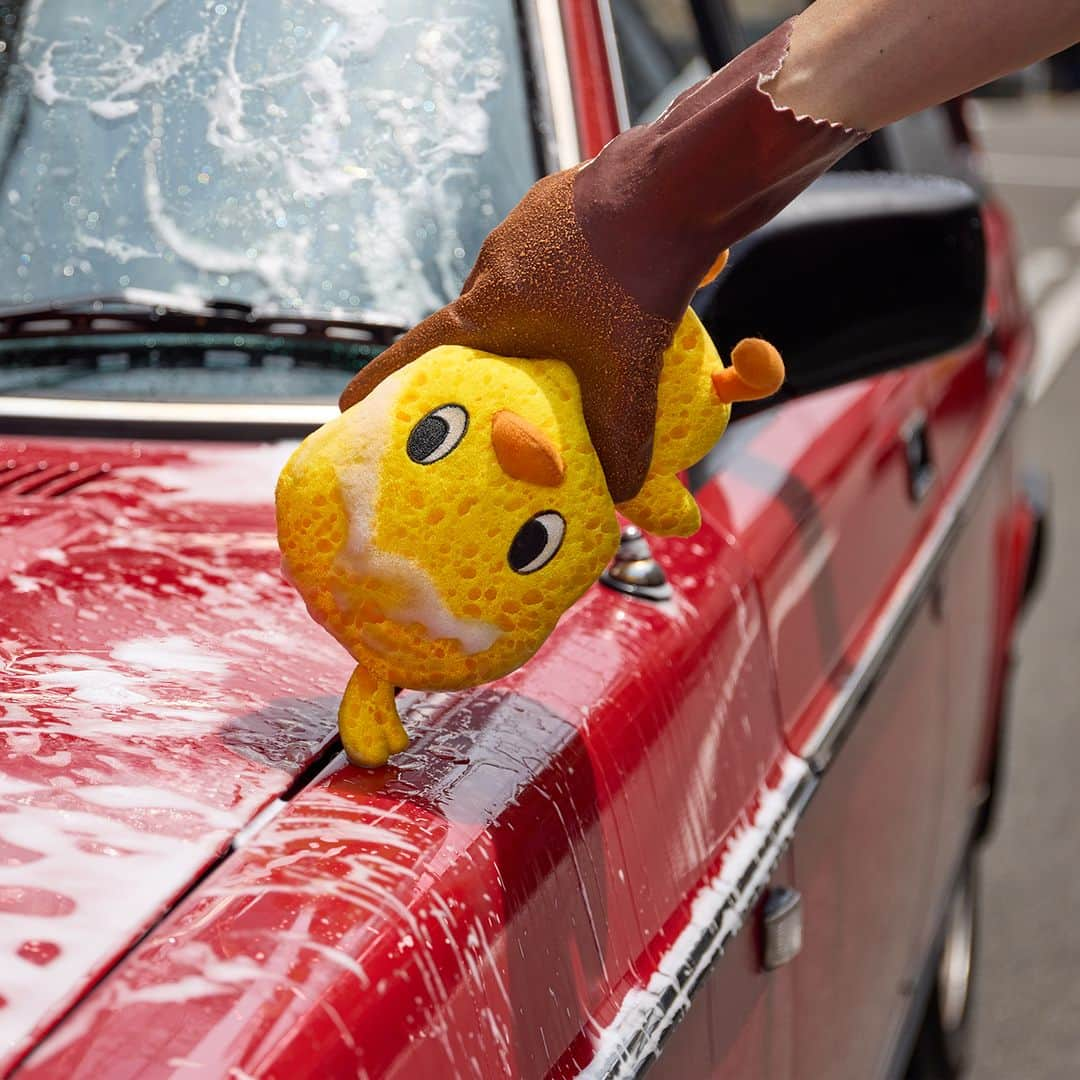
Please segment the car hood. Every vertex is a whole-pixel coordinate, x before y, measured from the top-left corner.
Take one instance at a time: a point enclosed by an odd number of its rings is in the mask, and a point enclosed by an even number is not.
[[[272,502],[275,479],[292,445],[198,445],[0,439],[0,1073],[28,1047],[228,850],[237,834],[270,800],[283,796],[334,749],[336,698],[350,670],[347,654],[314,624],[280,574]]]

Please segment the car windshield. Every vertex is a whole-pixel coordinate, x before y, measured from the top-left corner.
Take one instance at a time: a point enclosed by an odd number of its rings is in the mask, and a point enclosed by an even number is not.
[[[232,298],[283,311],[353,312],[402,324],[414,322],[456,295],[486,232],[507,212],[538,174],[522,56],[512,0],[77,0],[33,0],[22,5],[0,4],[5,24],[0,121],[0,247],[5,268],[0,304],[35,304],[137,288],[190,296]]]

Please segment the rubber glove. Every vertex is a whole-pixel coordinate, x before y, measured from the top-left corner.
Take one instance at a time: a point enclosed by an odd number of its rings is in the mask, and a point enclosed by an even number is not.
[[[765,223],[868,133],[777,107],[768,93],[768,84],[784,63],[791,32],[790,19],[714,74],[682,93],[656,121],[621,132],[593,160],[539,180],[485,241],[459,298],[420,323],[353,377],[340,400],[343,410],[364,397],[385,377],[439,344],[460,344],[505,356],[560,359],[572,367],[580,385],[586,422],[614,503],[627,502],[640,491],[651,461],[661,358],[692,296],[727,247]]]

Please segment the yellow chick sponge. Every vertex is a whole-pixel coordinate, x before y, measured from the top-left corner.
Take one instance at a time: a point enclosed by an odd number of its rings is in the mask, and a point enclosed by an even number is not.
[[[368,396],[304,440],[281,473],[277,490],[278,531],[285,572],[315,617],[358,661],[338,712],[342,740],[351,762],[376,767],[409,744],[394,704],[394,687],[444,691],[480,684],[511,672],[535,653],[565,611],[600,575],[618,547],[619,528],[602,469],[588,436],[577,381],[566,363],[506,358],[459,346],[438,346],[385,379]],[[653,533],[689,535],[701,524],[697,505],[675,475],[703,456],[727,425],[731,401],[776,389],[784,374],[778,353],[764,342],[743,342],[735,349],[735,368],[725,368],[699,320],[688,310],[665,357],[659,387],[655,448],[648,478],[638,497],[617,509]]]

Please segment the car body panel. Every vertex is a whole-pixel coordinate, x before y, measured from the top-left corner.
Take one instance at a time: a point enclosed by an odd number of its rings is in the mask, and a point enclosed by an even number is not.
[[[0,440],[0,491],[0,652],[2,784],[6,842],[0,864],[6,1005],[0,1012],[4,1055],[16,1055],[173,904],[262,806],[284,792],[333,737],[336,693],[348,673],[347,656],[313,624],[279,573],[270,496],[285,447],[190,446],[34,439]],[[24,464],[30,468],[22,481],[11,481]]]
[[[74,1018],[35,1053],[20,1075],[168,1076],[172,1059],[208,1066],[219,1062],[259,1075],[298,1075],[318,1047],[320,1069],[390,1076],[447,1075],[572,1075],[625,1032],[627,997],[712,902],[722,905],[737,889],[744,853],[756,853],[781,802],[808,770],[784,748],[773,709],[767,644],[752,582],[737,555],[706,526],[694,541],[665,552],[677,598],[661,606],[633,600],[598,586],[568,615],[532,663],[498,684],[457,695],[408,695],[402,702],[415,745],[384,769],[367,772],[336,762],[325,777],[289,802],[191,895],[85,1000]],[[763,995],[770,980],[754,974]]]
[[[807,930],[803,953],[795,963],[795,1077],[879,1075],[895,1042],[935,928],[936,909],[926,898],[940,894],[953,870],[975,806],[975,759],[987,735],[983,690],[990,685],[995,584],[985,558],[957,562],[969,579],[947,587],[943,611],[935,596],[923,601],[829,766],[794,837],[795,882],[803,897]],[[735,541],[755,563],[774,646],[782,715],[791,748],[812,758],[820,726],[858,662],[903,570],[933,524],[959,460],[921,504],[910,498],[902,436],[905,419],[925,408],[934,369],[983,370],[986,354],[978,349],[919,369],[828,392],[751,421],[714,455],[715,474],[698,493],[703,503],[726,510]],[[960,544],[993,554],[996,532],[994,518],[1008,503],[1000,448],[988,472],[997,479],[993,498],[962,534]],[[985,428],[1002,424],[985,398],[976,414]],[[1002,378],[1002,392],[1015,393],[1015,378]],[[975,430],[962,449],[971,452]]]
[[[697,493],[703,503],[727,505],[732,536],[754,566],[761,587],[777,669],[778,690],[789,746],[799,753],[817,722],[818,704],[845,670],[845,651],[887,591],[919,529],[923,515],[908,503],[906,467],[900,440],[901,426],[920,408],[923,373],[917,369],[860,382],[789,403],[784,408],[751,421],[746,433],[734,429],[730,444],[717,446],[712,480]]]
[[[719,1080],[726,1077],[752,1077],[756,1080],[778,1080],[791,1076],[794,1029],[792,967],[780,968],[762,977],[759,935],[752,933],[737,934],[724,950],[723,960],[704,981],[689,1010],[664,1043],[663,1052],[647,1072],[650,1080]],[[790,850],[774,870],[774,881],[794,881],[794,868]]]
[[[830,1070],[845,1046],[868,1075],[880,1064],[906,1000],[904,978],[925,951],[934,905],[927,900],[963,833],[956,821],[984,782],[996,727],[974,707],[952,724],[951,656],[970,674],[989,662],[983,705],[997,699],[1026,550],[1007,439],[994,460],[954,589],[987,588],[993,556],[1014,569],[959,614],[980,621],[995,610],[991,645],[948,620],[952,584],[916,609],[903,642],[827,767],[813,759],[840,699],[972,458],[1002,419],[1027,357],[1006,226],[990,212],[991,312],[1007,360],[1003,376],[980,382],[984,345],[918,367],[840,388],[735,423],[713,455],[699,495],[705,526],[691,541],[654,541],[675,598],[658,606],[594,586],[535,658],[510,678],[469,693],[402,698],[414,746],[384,769],[366,773],[332,757],[333,710],[349,660],[307,617],[277,573],[269,489],[280,448],[141,443],[115,474],[129,499],[83,507],[81,495],[35,512],[0,541],[0,565],[55,593],[40,626],[28,616],[25,595],[10,609],[22,648],[69,639],[146,699],[111,705],[105,744],[87,749],[87,781],[125,792],[106,824],[136,808],[128,829],[166,838],[170,874],[80,966],[9,1050],[8,1065],[38,1039],[19,1076],[330,1075],[629,1076],[651,1064],[657,1075],[791,1077]],[[583,155],[594,154],[615,132],[617,115],[601,4],[560,4]],[[779,883],[802,890],[807,921],[803,956],[773,973],[761,970],[760,895]],[[930,424],[939,480],[920,504],[908,498],[903,432],[920,413]],[[68,797],[59,758],[86,737],[62,731],[14,778]],[[182,661],[166,680],[147,674],[146,647],[114,656],[118,618],[126,640],[193,641],[162,653]],[[70,712],[71,680],[35,688],[42,709],[95,731],[107,726],[88,709]],[[193,734],[180,717],[223,661],[230,680],[210,696],[219,717]],[[62,596],[109,605],[109,622],[90,640]],[[142,735],[133,749],[112,728],[149,725],[148,703],[162,703],[167,740]],[[100,588],[70,579],[74,551],[99,559]],[[121,555],[140,513],[155,545]],[[40,439],[32,451],[64,461],[74,444]],[[84,460],[128,452],[128,444],[104,440]],[[861,1017],[848,1047],[843,1008]],[[44,1040],[39,1036],[81,994],[80,1001]],[[258,473],[262,493],[234,499]],[[877,968],[865,949],[885,937]],[[230,501],[206,504],[206,493],[226,490]],[[28,812],[19,789],[2,798]],[[150,787],[158,806],[136,801]]]
[[[804,950],[795,963],[795,1078],[879,1076],[878,1057],[889,1040],[891,1023],[907,1014],[912,983],[925,950],[917,946],[920,919],[926,903],[939,804],[932,794],[940,789],[940,767],[943,737],[944,627],[925,602],[797,828],[793,845],[796,885],[803,897],[807,929]]]

